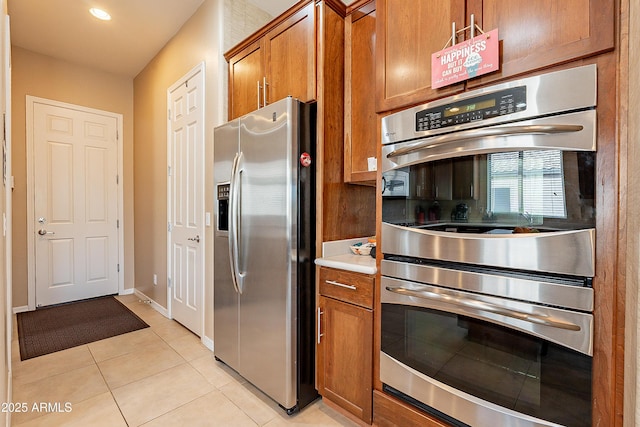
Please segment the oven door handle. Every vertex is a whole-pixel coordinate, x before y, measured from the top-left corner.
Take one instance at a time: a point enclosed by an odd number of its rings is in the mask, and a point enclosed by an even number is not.
[[[438,293],[422,290],[414,290],[396,286],[386,286],[388,291],[403,295],[438,301],[473,309],[501,315],[536,324],[562,329],[574,331],[580,331],[581,327],[575,324],[551,319],[547,316],[538,315],[519,311],[502,307],[491,303],[470,298],[462,297],[448,293]]]
[[[387,154],[387,158],[391,158],[409,154],[436,146],[442,145],[454,142],[491,137],[497,137],[502,136],[506,137],[527,134],[533,134],[546,135],[564,133],[579,132],[585,128],[581,125],[572,125],[551,124],[547,125],[528,125],[510,126],[470,130],[429,139],[428,141],[395,150]]]

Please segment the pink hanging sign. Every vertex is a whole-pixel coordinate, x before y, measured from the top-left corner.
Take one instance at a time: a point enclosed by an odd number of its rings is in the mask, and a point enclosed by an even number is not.
[[[432,54],[432,88],[439,88],[495,71],[499,69],[499,60],[498,29],[493,30],[464,41],[453,46]]]

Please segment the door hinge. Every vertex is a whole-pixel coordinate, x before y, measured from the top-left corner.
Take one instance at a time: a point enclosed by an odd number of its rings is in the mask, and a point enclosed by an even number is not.
[[[168,232],[171,232],[172,230],[172,225],[169,221],[168,223]]]
[[[120,266],[118,262],[117,267],[117,272],[120,272]]]
[[[116,130],[116,140],[119,141],[119,130]]]
[[[172,118],[171,111],[172,110],[168,109],[168,120],[171,120]]]
[[[119,185],[119,175],[116,175],[116,184]]]
[[[168,278],[167,279],[167,287],[170,288],[171,288],[172,280],[170,277]]]
[[[116,221],[116,226],[119,230],[120,224],[120,222],[118,218]]]
[[[173,176],[172,175],[172,169],[170,165],[167,168],[167,172],[169,177]]]

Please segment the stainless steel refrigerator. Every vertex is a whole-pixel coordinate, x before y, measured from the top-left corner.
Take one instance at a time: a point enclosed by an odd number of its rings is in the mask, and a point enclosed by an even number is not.
[[[315,245],[315,104],[301,102],[289,97],[216,128],[214,132],[214,184],[216,191],[214,258],[214,355],[274,400],[290,414],[305,406],[316,398],[314,333],[315,283],[314,253]]]

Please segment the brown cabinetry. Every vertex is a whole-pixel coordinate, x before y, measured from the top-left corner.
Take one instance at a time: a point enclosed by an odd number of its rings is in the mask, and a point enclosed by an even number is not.
[[[263,63],[263,51],[261,41],[257,41],[248,46],[238,53],[229,59],[229,93],[228,114],[230,120],[255,110],[261,105],[261,99],[262,95],[260,86],[264,78]]]
[[[321,251],[321,242],[375,234],[375,188],[370,186],[350,185],[344,181],[344,96],[345,4],[338,0],[301,1],[225,54],[229,67],[229,94],[228,115],[230,119],[250,112],[269,102],[273,102],[290,95],[304,101],[317,100],[317,148],[315,161],[319,165],[316,176],[318,183],[316,216],[317,252]]]
[[[315,100],[316,59],[314,3],[311,2],[302,8],[279,18],[277,25],[255,40],[251,38],[230,51],[225,56],[229,64],[229,119],[235,118],[290,95],[303,101]]]
[[[466,85],[470,87],[492,81],[530,72],[614,49],[614,0],[515,0],[507,2],[496,0],[419,0],[408,2],[401,0],[377,0],[377,44],[378,64],[377,111],[385,111],[423,102],[463,90],[463,84],[458,84],[435,90],[431,88],[431,54],[444,48],[452,33],[452,22],[459,30],[469,25],[471,13],[475,16],[476,23],[486,31],[499,29],[501,70],[467,81]],[[460,33],[459,42],[470,36],[468,32],[464,37]]]
[[[375,1],[371,1],[347,15],[345,25],[345,147],[344,178],[346,182],[359,183],[370,183],[375,186],[376,170],[370,171],[368,165],[368,158],[375,158],[377,145],[377,120],[375,104],[375,13]]]
[[[410,179],[411,182],[415,182],[416,185],[410,185],[412,194],[409,196],[421,199],[452,200],[453,190],[453,165],[450,160],[437,162],[433,164],[429,163],[412,168]]]
[[[372,416],[373,336],[373,307],[374,277],[362,274],[320,267],[319,290],[320,294],[318,312],[317,383],[319,393],[325,398],[366,422],[371,424]]]
[[[452,22],[456,23],[456,28],[463,28],[465,20],[465,0],[377,0],[376,46],[377,64],[376,106],[378,111],[386,111],[432,99],[463,90],[463,84],[454,85],[439,89],[431,89],[431,54],[443,49],[452,32]]]
[[[452,183],[453,199],[462,200],[477,199],[478,197],[477,192],[478,188],[476,168],[477,169],[476,163],[473,157],[465,157],[456,160],[453,164],[452,169]]]
[[[501,47],[500,52],[501,70],[469,81],[470,86],[522,74],[562,63],[597,54],[614,48],[614,0],[513,0],[508,2],[497,0],[467,0],[467,22],[470,15],[474,14],[477,22],[486,31],[498,28]]]

